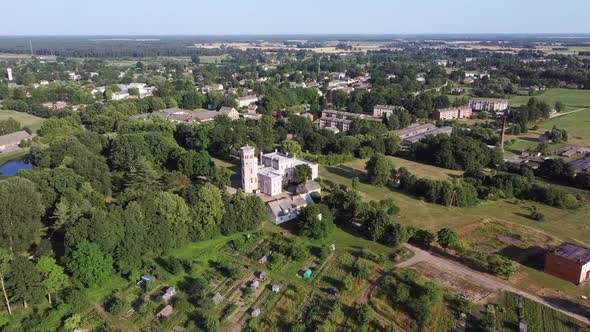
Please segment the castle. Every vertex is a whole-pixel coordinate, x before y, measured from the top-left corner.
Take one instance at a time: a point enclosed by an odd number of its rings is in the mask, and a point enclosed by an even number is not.
[[[278,153],[276,149],[273,153],[261,154],[260,165],[256,156],[255,147],[245,146],[240,149],[242,184],[243,192],[250,193],[263,193],[270,196],[276,196],[282,193],[282,188],[292,182],[293,177],[296,167],[300,165],[308,165],[312,172],[312,179],[318,178],[318,164],[284,154]]]

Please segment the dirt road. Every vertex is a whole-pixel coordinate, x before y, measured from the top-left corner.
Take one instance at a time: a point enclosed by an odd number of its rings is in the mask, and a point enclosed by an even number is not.
[[[566,315],[576,319],[586,324],[590,324],[590,311],[587,311],[585,315],[578,314],[566,306],[558,306],[545,300],[540,297],[520,290],[515,288],[504,281],[489,275],[475,271],[448,259],[433,255],[429,252],[409,244],[404,244],[406,248],[413,251],[415,255],[410,259],[395,266],[399,268],[408,268],[420,262],[426,262],[438,268],[460,276],[482,287],[492,290],[507,291],[515,293],[523,297],[554,309]]]

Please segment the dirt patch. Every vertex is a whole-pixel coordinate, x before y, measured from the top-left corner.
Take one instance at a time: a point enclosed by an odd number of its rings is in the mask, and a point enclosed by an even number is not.
[[[494,254],[498,252],[499,250],[493,247],[486,245],[482,244],[476,246],[477,250],[478,250],[481,252],[489,254]]]
[[[498,236],[497,234],[497,239],[506,244],[516,246],[521,246],[523,243],[520,236],[515,234],[499,234]]]
[[[455,274],[444,271],[439,269],[433,265],[425,262],[421,262],[411,267],[425,277],[434,281],[443,287],[450,290],[455,293],[464,297],[468,300],[474,303],[478,303],[486,298],[493,293],[493,290],[481,287]]]

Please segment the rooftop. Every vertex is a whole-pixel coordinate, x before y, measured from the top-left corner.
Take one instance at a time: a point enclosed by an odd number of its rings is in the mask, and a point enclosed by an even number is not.
[[[2,145],[20,143],[20,141],[27,139],[29,139],[32,137],[28,132],[24,131],[20,131],[1,136],[0,137],[0,145]]]
[[[590,262],[590,249],[583,247],[570,243],[564,243],[556,247],[550,252],[555,255],[572,261],[581,262],[584,264]]]

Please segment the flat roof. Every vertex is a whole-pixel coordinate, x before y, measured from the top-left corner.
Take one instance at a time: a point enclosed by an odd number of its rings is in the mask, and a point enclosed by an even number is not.
[[[550,251],[551,253],[557,256],[573,261],[580,262],[584,264],[590,262],[590,249],[583,247],[570,243],[564,243]]]

